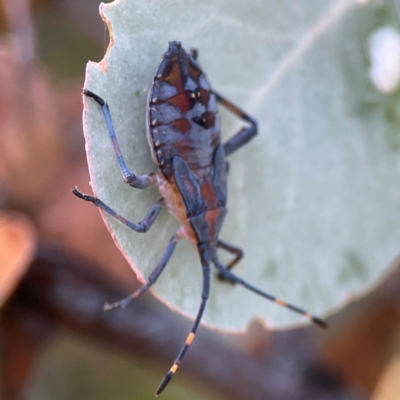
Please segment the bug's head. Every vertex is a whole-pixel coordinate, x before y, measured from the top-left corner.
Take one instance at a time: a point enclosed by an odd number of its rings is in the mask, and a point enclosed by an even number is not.
[[[176,57],[180,53],[185,53],[185,52],[182,47],[180,42],[174,41],[170,42],[169,41],[169,46],[167,51],[166,53],[166,57],[168,58],[172,58]]]

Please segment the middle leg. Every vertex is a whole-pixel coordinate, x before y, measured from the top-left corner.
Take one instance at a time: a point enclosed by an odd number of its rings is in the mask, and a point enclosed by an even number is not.
[[[243,250],[238,247],[232,245],[221,240],[217,240],[217,248],[221,248],[230,253],[235,255],[235,258],[225,267],[229,270],[233,269],[236,265],[240,262],[244,255]],[[220,272],[217,275],[218,279],[226,281],[231,283],[235,283]]]
[[[153,205],[143,220],[137,224],[129,221],[120,215],[112,209],[99,199],[95,197],[88,195],[82,193],[75,188],[73,190],[73,194],[78,197],[86,201],[92,202],[95,206],[100,208],[112,216],[131,229],[139,233],[146,233],[151,227],[154,223],[160,211],[162,205],[164,205],[164,200],[160,199],[157,203]]]
[[[241,119],[247,122],[250,126],[243,128],[226,142],[223,145],[226,157],[234,152],[252,139],[257,133],[258,128],[257,125],[257,121],[252,117],[237,106],[214,90],[213,90],[218,102],[221,104],[231,112]]]
[[[225,242],[221,240],[217,240],[217,248],[221,248],[225,250],[230,253],[235,255],[235,258],[225,267],[229,270],[235,267],[243,257],[244,254],[242,249],[240,248]]]

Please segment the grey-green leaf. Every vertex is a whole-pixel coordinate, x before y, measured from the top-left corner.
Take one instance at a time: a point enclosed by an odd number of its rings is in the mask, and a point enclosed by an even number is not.
[[[199,61],[213,87],[259,120],[259,135],[242,149],[230,157],[228,215],[220,238],[244,249],[246,257],[235,273],[277,296],[323,316],[344,305],[350,297],[367,291],[381,279],[398,253],[400,240],[400,97],[398,91],[389,95],[378,92],[369,80],[368,38],[374,30],[396,21],[390,6],[352,0],[319,1],[223,0],[186,1],[144,0],[119,0],[101,7],[103,17],[111,27],[112,44],[102,63],[88,63],[85,86],[108,101],[121,149],[129,168],[138,175],[156,171],[146,140],[145,123],[147,90],[162,54],[171,40],[179,40],[187,50],[193,47],[199,49]],[[84,125],[93,190],[98,197],[125,217],[135,222],[140,221],[160,196],[156,188],[141,190],[133,189],[123,183],[100,107],[91,99],[85,99]],[[250,319],[259,317],[269,325],[277,327],[300,322],[302,318],[239,287],[219,281],[213,273],[211,293],[203,321],[218,328],[234,330],[243,329]],[[202,273],[196,250],[188,242],[180,241],[170,263],[154,287],[155,295],[174,309],[191,316],[196,314],[200,302]],[[112,218],[105,216],[116,242],[142,281],[147,278],[161,256],[171,236],[180,225],[164,209],[153,227],[146,235],[133,232]],[[242,124],[223,110],[223,139],[233,135]]]

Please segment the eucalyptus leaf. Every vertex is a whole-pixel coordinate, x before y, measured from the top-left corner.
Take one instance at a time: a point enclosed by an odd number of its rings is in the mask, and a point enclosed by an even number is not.
[[[369,80],[368,38],[374,30],[386,25],[397,25],[392,3],[345,0],[322,1],[318,0],[255,0],[250,3],[242,0],[167,1],[163,0],[119,0],[101,7],[101,13],[110,30],[111,42],[105,58],[99,63],[89,62],[87,69],[85,87],[108,101],[122,153],[131,171],[140,175],[156,171],[146,139],[146,103],[147,91],[158,64],[170,41],[179,40],[186,49],[199,49],[199,62],[214,88],[259,120],[259,135],[230,157],[228,213],[220,238],[244,249],[246,258],[234,272],[257,286],[323,317],[346,304],[350,298],[370,290],[388,271],[391,263],[399,253],[400,233],[400,191],[398,187],[400,175],[400,97],[398,91],[389,95],[378,92]],[[84,99],[84,127],[92,185],[95,195],[132,222],[139,222],[160,196],[155,187],[142,190],[132,189],[123,182],[100,107],[91,99]],[[239,286],[219,281],[213,272],[211,294],[203,321],[220,329],[241,330],[254,318],[260,318],[273,327],[290,326],[305,320],[299,316],[272,304]],[[171,307],[193,318],[200,303],[202,274],[196,249],[182,239],[167,267],[153,288],[156,296]],[[134,232],[107,215],[103,215],[117,244],[142,282],[147,278],[161,256],[171,236],[180,226],[164,209],[155,224],[145,235]],[[240,128],[242,123],[221,108],[223,139],[230,137]]]

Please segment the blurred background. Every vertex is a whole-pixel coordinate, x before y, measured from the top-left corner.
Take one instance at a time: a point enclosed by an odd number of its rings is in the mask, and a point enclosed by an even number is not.
[[[115,246],[97,210],[72,196],[71,189],[76,185],[84,192],[90,192],[82,128],[82,90],[86,61],[100,61],[108,45],[108,31],[98,15],[98,0],[1,0],[0,5],[0,309],[1,400],[128,399],[152,399],[157,385],[168,369],[185,339],[192,323],[168,309],[147,294],[124,310],[106,314],[102,310],[104,302],[121,298],[138,286],[132,271]],[[325,332],[313,326],[272,333],[255,320],[244,334],[230,335],[202,328],[178,373],[162,396],[166,399],[357,399],[392,400],[400,398],[400,271],[396,263],[390,276],[366,297],[351,304],[329,319],[330,328]]]

